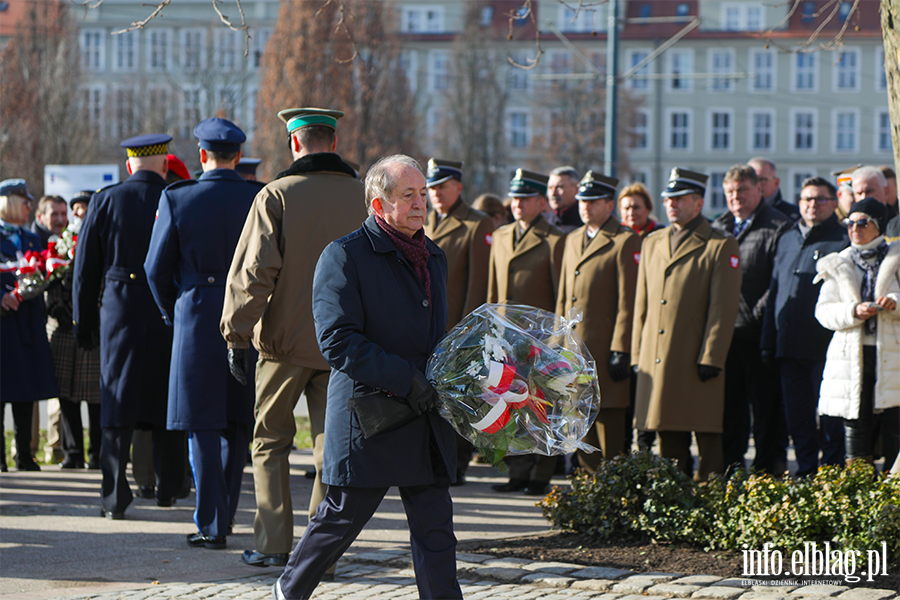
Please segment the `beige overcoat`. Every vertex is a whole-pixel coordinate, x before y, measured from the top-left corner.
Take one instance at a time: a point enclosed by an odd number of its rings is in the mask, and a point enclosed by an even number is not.
[[[488,301],[494,303],[506,301],[511,304],[521,304],[533,306],[551,312],[555,312],[561,265],[564,248],[565,233],[538,216],[517,247],[513,248],[516,223],[501,227],[494,231],[490,255]]]
[[[580,308],[583,314],[582,321],[572,326],[584,341],[596,364],[601,396],[600,409],[625,408],[629,405],[629,381],[612,382],[607,366],[611,352],[630,353],[636,283],[642,238],[611,216],[583,251],[586,225],[568,234],[565,244],[556,313],[568,319],[572,307]]]
[[[316,171],[304,174],[282,177],[268,184],[257,195],[246,221],[227,277],[225,301],[220,329],[230,348],[248,348],[251,338],[261,357],[313,369],[326,370],[330,368],[319,351],[312,314],[312,281],[319,255],[329,243],[358,229],[367,216],[363,184],[345,172]]]
[[[632,347],[632,363],[638,365],[635,417],[635,424],[638,430],[722,432],[724,401],[724,374],[702,383],[697,372],[699,363],[724,369],[740,301],[741,272],[738,243],[734,238],[716,231],[705,219],[678,248],[673,257],[670,253],[669,228],[652,233],[643,242],[636,292]]]
[[[447,258],[448,266],[447,294],[448,308],[448,330],[457,324],[464,317],[483,304],[487,296],[488,274],[493,223],[489,216],[468,206],[464,201],[460,200],[454,208],[435,227],[436,217],[435,210],[428,214],[425,225],[425,234],[443,250]]]

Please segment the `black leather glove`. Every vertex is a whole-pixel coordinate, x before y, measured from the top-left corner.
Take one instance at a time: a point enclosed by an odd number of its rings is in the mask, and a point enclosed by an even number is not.
[[[630,371],[630,355],[631,354],[613,351],[610,356],[608,366],[608,371],[613,381],[618,382],[623,381],[629,377]]]
[[[90,351],[99,346],[99,332],[95,329],[90,329],[80,328],[76,334],[76,340],[78,344],[83,350]]]
[[[412,385],[409,393],[405,400],[417,415],[421,415],[425,411],[433,409],[437,403],[438,399],[438,394],[432,385],[421,372],[417,371],[414,376]]]
[[[228,348],[227,355],[230,373],[241,385],[247,385],[247,374],[250,370],[250,349]]]
[[[705,382],[712,379],[716,377],[720,374],[721,370],[720,368],[713,366],[700,364],[698,367],[698,374],[701,382]]]
[[[760,358],[763,365],[767,368],[771,370],[776,370],[776,363],[775,350],[770,348],[765,348],[760,350]]]

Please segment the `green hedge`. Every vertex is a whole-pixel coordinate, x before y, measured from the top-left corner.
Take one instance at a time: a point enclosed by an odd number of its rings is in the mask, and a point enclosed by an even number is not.
[[[621,456],[603,462],[595,474],[580,472],[570,478],[571,488],[555,488],[541,503],[544,516],[556,526],[571,531],[616,540],[650,538],[660,541],[680,541],[715,549],[761,548],[765,542],[786,549],[802,548],[804,542],[829,542],[840,547],[854,549],[879,547],[886,541],[892,562],[900,558],[900,478],[886,478],[876,474],[871,466],[859,462],[848,468],[822,467],[813,478],[777,480],[771,476],[740,471],[729,478],[715,478],[709,482],[697,483],[687,477],[670,461],[645,452]]]

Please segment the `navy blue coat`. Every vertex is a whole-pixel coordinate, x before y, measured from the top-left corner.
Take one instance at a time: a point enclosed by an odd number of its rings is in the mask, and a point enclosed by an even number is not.
[[[167,322],[175,324],[168,392],[167,429],[192,431],[225,429],[229,421],[249,426],[253,423],[254,385],[241,386],[229,373],[226,343],[219,330],[224,301],[226,276],[248,213],[261,184],[245,181],[232,169],[215,169],[204,173],[198,180],[186,180],[172,184],[161,194],[157,218],[144,266],[153,297]],[[247,378],[251,382],[255,379],[251,372]]]
[[[92,198],[77,241],[73,287],[73,316],[77,331],[99,329],[101,364],[101,427],[133,427],[137,424],[165,426],[167,386],[173,329],[165,324],[154,301],[143,269],[160,196],[167,183],[160,175],[148,171],[138,171],[125,181],[98,191]]]
[[[328,245],[319,258],[313,281],[313,313],[320,350],[332,369],[328,390],[325,432],[323,482],[329,485],[356,487],[376,487],[426,485],[435,482],[428,440],[434,439],[450,478],[456,474],[456,440],[453,428],[433,410],[396,429],[365,440],[360,431],[356,415],[348,410],[348,398],[372,393],[376,388],[404,397],[410,391],[415,370],[424,373],[428,359],[445,332],[448,312],[446,297],[447,262],[444,253],[436,244],[427,239],[432,304],[428,302],[424,285],[373,217],[369,217],[360,229]]]
[[[49,344],[46,331],[46,310],[42,294],[36,298],[21,302],[17,311],[9,311],[0,318],[0,398],[4,402],[23,402],[53,398],[58,396]],[[19,232],[21,251],[26,252],[30,250],[37,252],[42,250],[40,238],[37,234],[20,227]],[[16,261],[18,247],[0,229],[0,262]],[[0,273],[0,295],[6,294],[16,286],[15,272]]]
[[[821,285],[812,283],[816,273],[816,261],[820,258],[848,247],[849,241],[846,229],[839,223],[836,216],[832,215],[829,219],[812,229],[804,240],[797,223],[780,236],[777,246],[761,341],[761,349],[775,349],[777,357],[818,361],[824,361],[827,348],[833,332],[821,326],[815,317],[815,309]]]

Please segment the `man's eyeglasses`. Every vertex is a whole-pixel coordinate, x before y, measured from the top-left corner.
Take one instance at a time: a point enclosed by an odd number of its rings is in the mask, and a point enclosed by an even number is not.
[[[872,220],[867,218],[862,218],[855,221],[847,218],[842,221],[845,227],[849,229],[854,227],[864,229],[868,227]]]
[[[836,199],[829,197],[821,196],[819,197],[800,197],[800,202],[810,202],[808,203],[814,202],[821,205]]]

